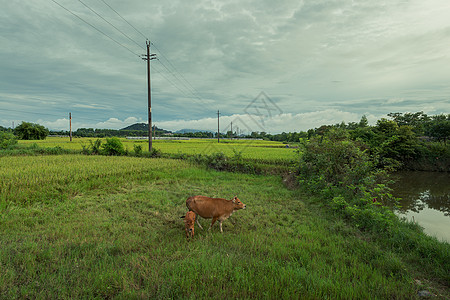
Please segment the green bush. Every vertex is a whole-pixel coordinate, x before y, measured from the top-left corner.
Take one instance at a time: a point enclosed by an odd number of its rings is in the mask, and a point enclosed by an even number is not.
[[[150,157],[151,157],[155,158],[160,157],[162,156],[162,152],[160,150],[153,147],[152,148],[152,152],[151,150]]]
[[[94,142],[91,141],[93,140],[89,140],[89,143],[91,143],[87,146],[82,144],[82,153],[86,155],[97,155],[101,154],[101,150],[102,142],[100,139],[98,139]]]
[[[314,137],[310,140],[302,143],[301,155],[299,167],[299,172],[302,176],[302,178],[317,186],[316,188],[320,186],[324,187],[331,185],[345,187],[349,185],[357,185],[367,181],[371,177],[373,168],[373,163],[366,151],[361,149],[357,142],[350,140],[348,131],[341,129],[331,129],[325,136],[319,137]]]
[[[135,155],[137,156],[141,156],[142,154],[142,145],[134,144],[133,146]]]
[[[253,163],[247,162],[242,158],[242,153],[234,150],[234,155],[231,157],[226,156],[224,153],[214,153],[210,155],[199,154],[191,156],[188,159],[197,164],[203,165],[209,168],[215,169],[221,171],[240,172],[256,174],[257,173],[261,173],[261,169]]]
[[[0,149],[5,149],[10,148],[15,145],[17,144],[17,138],[11,133],[10,132],[0,131]]]
[[[395,202],[394,197],[389,193],[390,189],[383,183],[388,178],[384,169],[376,169],[375,159],[368,154],[365,146],[356,141],[351,140],[348,131],[336,128],[331,130],[322,137],[315,137],[308,141],[303,141],[299,166],[300,183],[311,192],[320,195],[331,209],[344,217],[354,225],[362,230],[368,230],[379,233],[391,230],[395,217],[391,211],[381,204],[388,202]],[[386,130],[393,127],[389,123]]]
[[[127,153],[126,152],[122,143],[117,137],[113,137],[111,138],[107,138],[105,144],[101,145],[102,150],[102,154],[116,156],[124,155]]]

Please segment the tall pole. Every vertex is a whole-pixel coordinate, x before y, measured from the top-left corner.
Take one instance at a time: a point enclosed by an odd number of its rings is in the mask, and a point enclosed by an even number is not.
[[[72,143],[72,117],[70,112],[69,114],[69,132],[70,140]]]
[[[232,121],[231,124],[231,140],[233,137],[233,132]]]
[[[218,109],[217,113],[218,123],[218,129],[217,133],[218,143],[220,143],[220,130],[219,121],[219,117],[220,113]]]
[[[146,42],[147,46],[147,76],[148,82],[147,80],[148,86],[148,114],[149,142],[149,151],[151,154],[152,150],[152,124],[151,105],[151,87],[150,68],[150,42],[148,41]]]
[[[147,73],[148,93],[148,125],[149,145],[149,152],[153,151],[152,150],[152,121],[151,100],[151,87],[150,66],[150,60],[155,59],[156,59],[156,54],[150,54],[150,41],[146,41],[147,50],[147,54],[143,55],[142,59],[147,61]]]

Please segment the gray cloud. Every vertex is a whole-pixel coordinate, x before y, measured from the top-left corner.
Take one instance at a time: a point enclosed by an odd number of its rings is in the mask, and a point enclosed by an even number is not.
[[[324,113],[322,123],[334,123],[337,115],[347,122],[363,115],[381,116],[393,111],[425,111],[431,114],[449,112],[450,104],[448,81],[450,77],[450,58],[447,47],[450,42],[450,3],[444,0],[350,1],[317,0],[313,1],[220,1],[206,0],[193,2],[179,1],[106,1],[153,42],[160,61],[152,61],[153,119],[161,124],[182,124],[187,121],[212,119],[219,108],[224,116],[242,115],[244,109],[262,90],[271,97],[284,112],[296,116],[333,110],[339,112],[333,118]],[[41,121],[53,129],[63,129],[69,111],[81,118],[80,127],[121,126],[128,120],[147,120],[146,65],[138,56],[145,52],[145,39],[99,0],[82,0],[139,44],[129,40],[99,18],[78,1],[56,0],[61,4],[127,48],[122,47],[51,1],[20,2],[3,0],[0,15],[0,126],[10,126],[12,121]],[[279,122],[272,131],[290,131],[307,125],[295,117],[286,117],[286,129]]]

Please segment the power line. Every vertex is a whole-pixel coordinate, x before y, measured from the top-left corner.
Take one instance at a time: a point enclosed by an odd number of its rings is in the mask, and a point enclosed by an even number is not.
[[[176,79],[184,86],[189,93],[190,93],[196,98],[200,100],[201,100],[201,97],[200,97],[191,91],[189,87],[182,81],[178,78],[176,74],[167,67],[162,61],[158,59],[163,67]]]
[[[156,73],[158,73],[170,83],[172,84],[172,86],[179,90],[183,95],[189,98],[190,96],[177,85],[169,78],[165,75],[164,74],[158,67],[154,66],[152,67],[155,69]]]
[[[122,31],[119,29],[114,25],[103,17],[93,9],[82,1],[81,0],[77,0],[81,3],[87,8],[94,13],[100,18],[103,20],[119,32],[127,38],[134,43],[139,47],[140,47],[145,50],[145,48],[130,37]]]
[[[183,74],[178,71],[177,69],[172,63],[164,54],[157,46],[152,43],[152,44],[154,47],[161,55],[172,67],[182,78],[197,94],[198,95],[197,98],[201,99],[200,93],[191,85],[183,75]]]
[[[130,23],[123,17],[113,8],[107,3],[103,0],[100,0],[113,11],[123,20],[130,26],[135,30],[142,36],[147,40],[149,40],[148,37],[147,37],[140,31]]]
[[[7,111],[12,112],[25,113],[37,115],[41,115],[56,116],[60,116],[60,115],[45,113],[40,113],[24,111],[18,110],[8,109],[0,108],[0,111]]]
[[[195,98],[201,101],[205,105],[210,107],[209,103],[205,102],[200,95],[200,94],[190,83],[176,68],[173,64],[156,45],[152,41],[151,45],[155,47],[155,48],[168,63],[173,70],[172,70],[162,61],[158,59],[163,67],[168,71],[170,75],[186,89],[184,92],[173,80],[171,80],[160,71],[158,71],[162,76],[187,97],[192,98],[187,94],[191,94]],[[55,0],[51,0],[56,4],[85,23],[113,41],[120,46],[124,48],[134,55],[141,57],[126,46],[124,45],[81,17],[62,5]],[[93,9],[85,3],[83,1],[79,0],[80,4],[81,3],[92,12],[128,39],[140,47],[144,49],[143,47],[132,38],[114,25]],[[116,10],[104,0],[100,0],[121,18],[125,22],[131,27],[138,33],[145,38],[149,40],[146,36],[128,21]],[[178,73],[178,77],[176,73]]]
[[[13,112],[22,113],[39,116],[46,116],[61,117],[62,115],[66,115],[66,112],[65,112],[61,114],[55,114],[43,113],[33,112],[21,110],[16,110],[0,108],[0,111],[6,111]],[[85,120],[101,122],[105,122],[105,120],[96,119],[83,117],[77,117],[77,119],[81,119]]]
[[[137,54],[124,45],[119,42],[107,34],[79,16],[56,1],[57,0],[50,0],[68,12],[82,21],[93,28],[119,45],[127,50],[131,53],[139,57],[141,56]]]
[[[168,72],[186,88],[188,92],[192,94],[196,98],[201,101],[206,105],[210,105],[203,100],[200,94],[189,82],[177,69],[172,63],[156,45],[152,41],[151,44],[161,55],[169,64],[173,69],[177,73],[178,73],[183,80],[182,80],[172,71],[159,59],[158,60]],[[147,40],[151,40],[147,36],[140,31],[128,21],[116,10],[104,0],[100,0],[114,12],[124,21],[138,33]],[[171,84],[174,85],[174,84],[171,80]]]

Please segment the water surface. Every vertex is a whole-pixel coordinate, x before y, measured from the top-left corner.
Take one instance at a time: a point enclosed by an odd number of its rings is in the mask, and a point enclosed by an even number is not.
[[[405,217],[409,220],[419,223],[427,234],[435,236],[440,240],[450,241],[450,172],[415,172],[398,172],[393,177],[398,181],[392,186],[394,196],[402,198],[399,203],[401,207],[396,210],[399,215]]]

